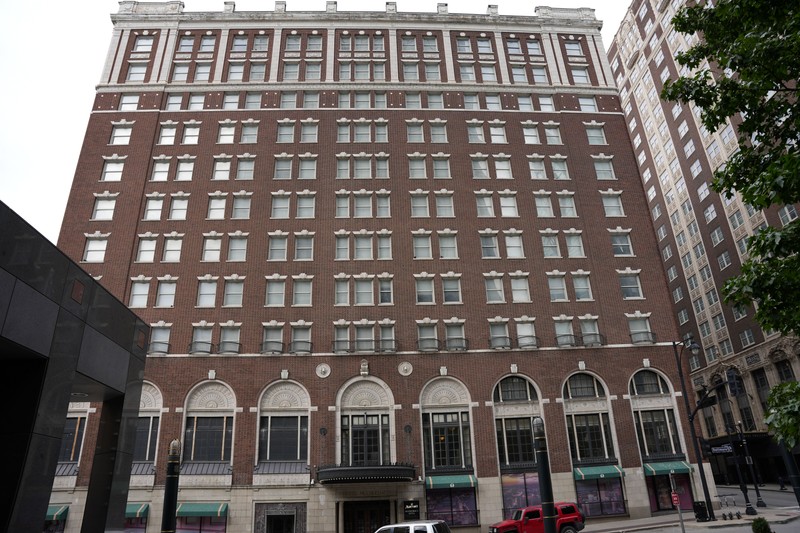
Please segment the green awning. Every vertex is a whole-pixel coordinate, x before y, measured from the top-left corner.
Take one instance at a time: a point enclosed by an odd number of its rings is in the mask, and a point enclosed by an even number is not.
[[[450,475],[448,476],[432,476],[426,477],[426,487],[429,489],[464,488],[471,488],[477,486],[477,480],[475,476],[471,475]]]
[[[219,517],[228,515],[227,514],[228,503],[179,503],[177,509],[176,516],[181,517]]]
[[[667,475],[672,473],[683,474],[691,472],[693,467],[684,461],[669,461],[671,462],[649,463],[644,463],[645,476]]]
[[[591,480],[605,478],[617,478],[624,477],[625,475],[624,471],[616,465],[606,465],[604,466],[580,467],[575,467],[573,470],[573,475],[575,480]]]
[[[69,505],[49,505],[47,510],[46,521],[53,521],[57,520],[62,521],[66,519],[69,509]]]
[[[147,517],[149,512],[149,504],[145,503],[128,503],[126,506],[126,510],[125,514],[126,518],[140,518]]]

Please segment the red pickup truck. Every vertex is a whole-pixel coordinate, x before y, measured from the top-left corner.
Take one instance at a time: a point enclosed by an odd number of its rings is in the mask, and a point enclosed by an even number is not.
[[[511,518],[494,524],[489,527],[489,533],[544,533],[543,515],[541,506],[529,506],[515,511]],[[585,528],[585,519],[575,503],[557,502],[555,506],[556,514],[556,532],[561,533],[577,533]]]

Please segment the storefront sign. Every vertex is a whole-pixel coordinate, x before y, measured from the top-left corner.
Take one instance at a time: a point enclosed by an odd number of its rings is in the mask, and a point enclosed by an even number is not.
[[[420,508],[418,500],[403,501],[403,506],[404,520],[420,520]]]

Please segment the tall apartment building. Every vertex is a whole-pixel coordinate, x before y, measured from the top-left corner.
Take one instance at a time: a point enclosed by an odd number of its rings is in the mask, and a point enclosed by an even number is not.
[[[626,121],[593,11],[538,7],[535,16],[502,17],[492,5],[485,15],[452,14],[440,3],[436,13],[400,13],[390,1],[383,12],[339,12],[332,1],[325,12],[289,12],[281,1],[272,12],[237,12],[230,1],[222,12],[187,13],[181,3],[122,2],[120,6],[58,244],[142,317],[152,328],[129,501],[128,529],[159,528],[168,444],[178,437],[183,446],[178,515],[180,530],[321,532],[372,531],[384,523],[415,517],[439,518],[476,532],[540,496],[531,435],[534,416],[545,420],[556,498],[577,501],[586,514],[644,516],[671,507],[668,473],[675,473],[684,509],[700,498],[671,341],[679,339]],[[73,404],[52,504],[69,507],[65,530],[78,531],[88,477],[80,442],[93,438],[98,420],[91,404]]]
[[[753,318],[753,310],[728,306],[721,301],[721,286],[726,279],[739,273],[741,263],[747,258],[746,240],[766,224],[780,227],[797,218],[797,205],[758,212],[735,196],[725,198],[709,189],[713,173],[737,148],[737,118],[715,133],[706,130],[700,120],[700,110],[694,106],[659,100],[665,80],[690,73],[673,59],[678,52],[687,50],[698,37],[687,38],[671,26],[672,17],[685,2],[681,0],[635,0],[631,5],[608,51],[612,71],[620,90],[621,102],[646,194],[681,335],[692,334],[703,347],[703,353],[691,359],[691,383],[698,395],[703,388],[728,382],[716,390],[719,405],[702,410],[703,433],[717,451],[709,456],[717,482],[736,483],[736,473],[725,445],[740,440],[738,433],[745,434],[756,465],[756,477],[772,480],[785,473],[780,451],[771,439],[763,422],[769,388],[780,382],[795,380],[800,370],[800,340],[762,330]]]

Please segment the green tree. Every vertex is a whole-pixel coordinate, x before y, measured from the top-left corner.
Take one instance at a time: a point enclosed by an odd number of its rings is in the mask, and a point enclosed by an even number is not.
[[[712,187],[725,196],[736,194],[745,202],[757,209],[797,203],[800,199],[800,106],[797,96],[797,82],[800,77],[800,3],[795,0],[717,0],[711,5],[704,2],[681,9],[673,19],[673,25],[680,32],[701,37],[690,49],[677,55],[678,62],[692,70],[692,74],[666,83],[662,93],[663,99],[695,104],[702,110],[701,119],[708,131],[716,131],[731,119],[738,121],[739,149],[715,174]],[[763,327],[787,334],[800,331],[800,218],[780,228],[765,228],[747,241],[749,258],[742,266],[741,274],[728,280],[723,287],[725,301],[732,305],[757,305],[756,318]]]
[[[793,449],[800,441],[800,382],[794,381],[782,383],[772,388],[767,400],[768,412],[765,421],[777,441],[784,444],[788,450]]]

